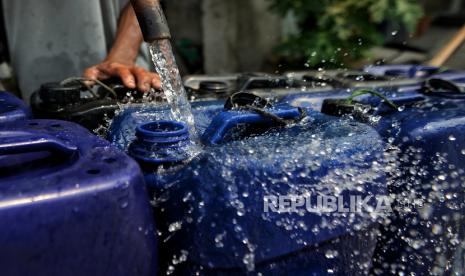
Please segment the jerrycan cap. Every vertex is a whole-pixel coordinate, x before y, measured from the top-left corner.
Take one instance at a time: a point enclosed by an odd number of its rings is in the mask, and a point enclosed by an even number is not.
[[[39,95],[41,100],[45,103],[50,104],[65,105],[72,104],[76,103],[80,101],[81,96],[82,84],[72,83],[64,85],[57,82],[49,82],[51,83],[46,83],[42,85],[39,91]]]
[[[176,163],[181,162],[189,158],[188,149],[190,145],[190,138],[188,128],[186,124],[181,122],[175,121],[162,120],[160,121],[155,121],[142,124],[136,128],[136,139],[129,147],[129,154],[136,159],[145,163],[160,165],[170,163]]]
[[[199,88],[198,92],[201,93],[210,93],[219,94],[226,93],[230,91],[230,86],[227,82],[221,81],[203,81],[199,83]]]

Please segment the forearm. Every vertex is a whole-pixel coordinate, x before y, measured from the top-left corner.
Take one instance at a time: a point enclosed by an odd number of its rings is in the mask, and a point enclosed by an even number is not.
[[[140,46],[143,40],[142,34],[134,11],[130,3],[128,4],[121,13],[116,38],[110,52],[105,60],[99,64],[93,66],[86,69],[83,74],[87,78],[92,79],[105,80],[114,77],[119,77],[125,86],[131,89],[138,89],[143,92],[149,92],[151,87],[159,89],[161,85],[159,77],[156,73],[148,71],[146,69],[139,67],[134,64],[139,52]]]
[[[117,34],[112,48],[106,59],[107,61],[118,62],[124,64],[130,65],[134,63],[136,59],[139,52],[140,46],[143,40],[142,34],[134,11],[130,3],[129,2],[122,12],[119,20]]]

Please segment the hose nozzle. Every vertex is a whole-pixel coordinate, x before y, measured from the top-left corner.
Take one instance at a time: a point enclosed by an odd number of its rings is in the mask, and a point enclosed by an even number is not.
[[[160,4],[159,0],[131,0],[132,5],[136,14],[140,26],[143,34],[144,40],[149,43],[151,43],[157,40],[167,39],[171,39],[169,28],[164,14]]]

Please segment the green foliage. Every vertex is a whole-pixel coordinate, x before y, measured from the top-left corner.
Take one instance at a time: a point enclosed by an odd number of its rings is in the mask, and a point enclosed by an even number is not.
[[[372,47],[383,43],[383,34],[379,31],[377,26],[386,21],[398,23],[398,27],[404,26],[410,31],[414,30],[416,23],[423,13],[418,1],[412,0],[281,0],[269,0],[271,4],[271,9],[279,15],[284,16],[292,12],[300,29],[299,34],[287,38],[277,49],[281,55],[290,61],[307,60],[308,66],[314,66],[324,63],[338,67],[342,65],[344,61],[357,60],[365,56],[367,50]]]

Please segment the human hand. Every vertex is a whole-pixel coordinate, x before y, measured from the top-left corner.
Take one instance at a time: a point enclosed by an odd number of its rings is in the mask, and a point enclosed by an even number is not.
[[[105,61],[101,63],[86,69],[83,74],[85,78],[101,80],[105,80],[114,77],[119,77],[127,88],[133,89],[137,89],[142,92],[149,92],[151,88],[160,89],[161,87],[161,83],[158,74],[148,71],[143,68],[137,66],[120,63],[116,62],[109,61]]]

